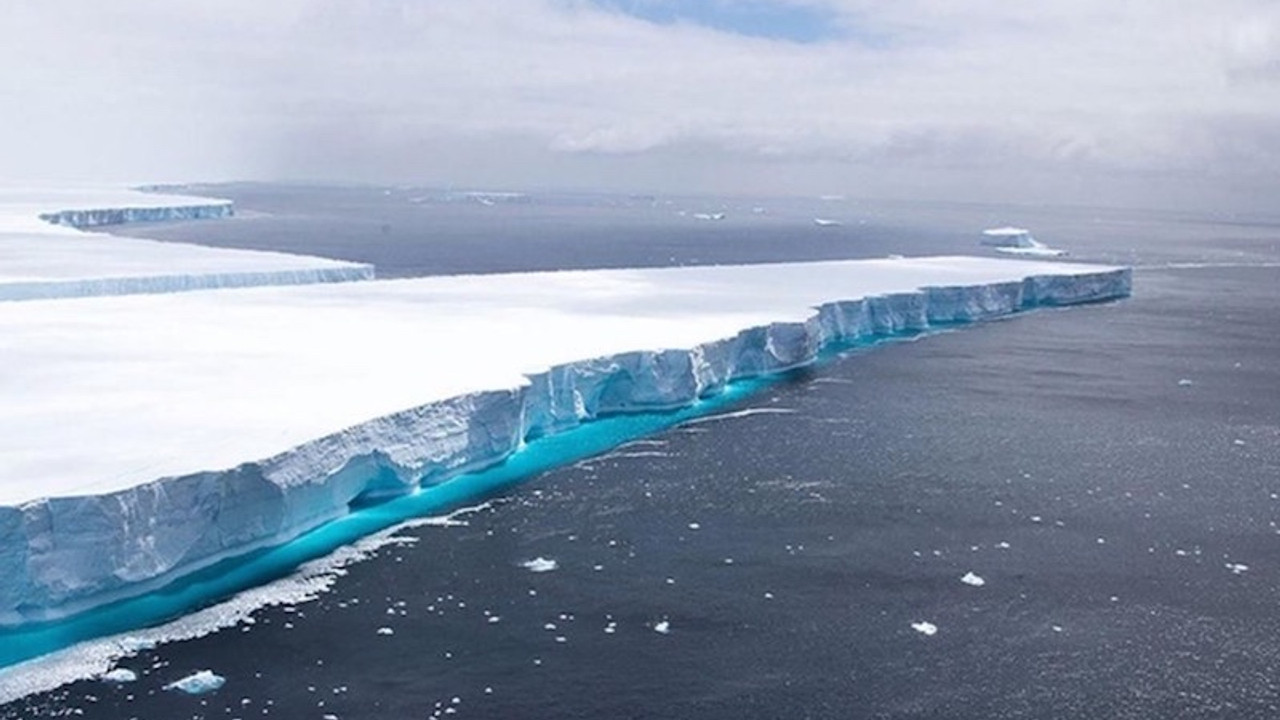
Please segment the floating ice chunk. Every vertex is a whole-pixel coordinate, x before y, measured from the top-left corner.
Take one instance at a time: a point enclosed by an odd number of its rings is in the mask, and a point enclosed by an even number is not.
[[[700,524],[696,522],[692,522],[688,524],[688,528],[695,531],[700,529]]]
[[[191,695],[203,694],[217,690],[225,684],[225,678],[209,670],[202,670],[164,686],[164,690],[176,690]]]
[[[1240,563],[1226,563],[1225,567],[1230,570],[1234,574],[1239,575],[1249,570],[1248,565]]]
[[[136,681],[139,678],[135,672],[126,668],[117,668],[102,675],[100,679],[105,682],[114,683],[127,683]]]
[[[1050,247],[1034,239],[1028,230],[1015,227],[1002,227],[984,230],[981,244],[992,247],[998,252],[1016,255],[1055,257],[1066,255],[1066,251]]]
[[[816,226],[823,227],[835,227],[841,225],[840,221],[832,219],[814,217],[813,222]]]
[[[389,636],[394,635],[394,631],[392,628],[384,626],[377,629],[376,634],[383,636]]]
[[[521,566],[532,572],[539,573],[553,571],[558,568],[558,563],[553,559],[538,557],[531,560],[521,563]]]
[[[1181,387],[1188,387],[1194,384],[1192,380],[1186,378],[1178,379],[1177,385]]]
[[[662,634],[669,634],[670,630],[670,624],[668,620],[663,620],[654,624],[653,629],[656,632]]]
[[[913,623],[912,622],[911,627],[918,632],[927,636],[932,636],[936,634],[938,630],[937,626],[932,623],[925,621]]]
[[[985,585],[985,580],[981,577],[970,571],[965,574],[960,580],[964,584],[975,587],[981,587]]]

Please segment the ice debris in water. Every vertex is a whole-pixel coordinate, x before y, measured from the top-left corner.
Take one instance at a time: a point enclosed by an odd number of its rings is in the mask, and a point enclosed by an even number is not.
[[[970,571],[965,574],[960,580],[964,584],[975,587],[981,587],[985,585],[985,580],[981,577]]]
[[[383,636],[390,636],[394,634],[394,630],[389,627],[381,627],[376,630],[376,634]]]
[[[1183,387],[1188,387],[1193,385],[1193,381],[1187,378],[1183,378],[1178,380],[1178,386]]]
[[[558,569],[558,563],[554,560],[540,557],[521,563],[521,565],[532,572],[542,573],[552,571]]]
[[[1240,563],[1228,563],[1224,566],[1234,574],[1239,575],[1249,570],[1248,565]]]
[[[661,634],[669,634],[670,630],[670,624],[668,620],[663,620],[656,623],[653,627],[654,631]]]
[[[191,695],[198,695],[214,691],[222,687],[225,683],[225,678],[209,670],[202,670],[164,686],[164,690],[176,690]]]
[[[136,681],[138,677],[135,671],[124,668],[118,668],[106,673],[101,676],[101,681],[112,683],[127,683]]]
[[[936,625],[926,621],[922,621],[920,622],[912,623],[911,627],[918,632],[927,636],[932,636],[936,634],[938,629]]]

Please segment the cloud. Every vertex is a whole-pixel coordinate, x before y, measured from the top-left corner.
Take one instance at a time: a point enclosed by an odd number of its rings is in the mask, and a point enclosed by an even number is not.
[[[1054,186],[1024,178],[1082,177],[1158,180],[1220,193],[1241,183],[1273,182],[1280,104],[1280,17],[1269,2],[1250,0],[1139,0],[953,1],[943,0],[777,0],[840,29],[809,42],[755,36],[709,22],[656,22],[586,0],[518,0],[462,3],[443,0],[231,0],[205,4],[134,0],[89,4],[67,0],[19,0],[0,32],[0,95],[14,112],[0,116],[0,148],[9,174],[117,178],[304,177],[323,173],[327,179],[476,182],[504,175],[566,186],[598,181],[607,168],[651,168],[636,175],[681,189],[766,189],[775,170],[774,192],[809,192],[848,176],[860,187],[827,189],[874,194],[876,176],[914,177],[922,193],[964,193],[979,185],[994,194]],[[714,0],[720,18],[743,17],[759,0]]]

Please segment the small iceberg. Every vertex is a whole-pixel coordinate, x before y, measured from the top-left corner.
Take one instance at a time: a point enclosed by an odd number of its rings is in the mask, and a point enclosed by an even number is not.
[[[961,582],[972,587],[981,587],[985,585],[985,579],[970,571],[960,578]]]
[[[1027,229],[1007,226],[983,230],[982,245],[991,247],[997,252],[1008,254],[1044,257],[1058,257],[1067,255],[1066,251],[1047,246],[1033,238]]]
[[[554,559],[550,559],[538,557],[520,564],[531,572],[540,573],[552,571],[558,569],[558,563]]]
[[[135,682],[138,678],[137,674],[132,670],[125,668],[118,668],[101,675],[100,680],[104,682],[119,684]]]
[[[833,227],[840,226],[841,222],[837,220],[824,218],[820,218],[814,217],[813,222],[816,226],[823,227]]]
[[[214,691],[222,687],[225,683],[225,678],[209,670],[202,670],[164,686],[163,689],[170,691],[176,690],[191,695],[199,695]]]
[[[937,626],[932,623],[925,621],[912,623],[911,627],[918,632],[926,636],[932,636],[936,634],[938,630]]]

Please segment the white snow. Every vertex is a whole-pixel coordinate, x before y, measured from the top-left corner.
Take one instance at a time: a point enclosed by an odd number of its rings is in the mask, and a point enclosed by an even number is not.
[[[209,670],[202,670],[163,686],[165,690],[175,690],[192,695],[204,694],[221,688],[225,683],[225,678]]]
[[[343,514],[357,496],[392,495],[502,460],[533,435],[565,429],[603,413],[687,405],[737,379],[811,362],[825,343],[1004,315],[1026,307],[1104,300],[1129,294],[1129,270],[1096,266],[958,257],[451,277],[0,304],[0,397],[0,539],[0,603],[0,623],[55,617],[135,592],[145,582],[193,569],[257,546],[285,541]]]
[[[77,230],[70,223],[82,226],[223,216],[231,215],[231,203],[225,200],[102,189],[36,190],[0,186],[0,301],[178,291],[205,288],[295,284],[371,279],[374,270],[368,265],[280,253],[225,249],[111,236]],[[41,216],[64,223],[53,224]]]
[[[985,585],[985,579],[970,571],[960,578],[961,582],[972,587],[981,587]]]
[[[667,620],[663,620],[653,624],[653,630],[658,633],[663,634],[670,634],[670,622]]]

